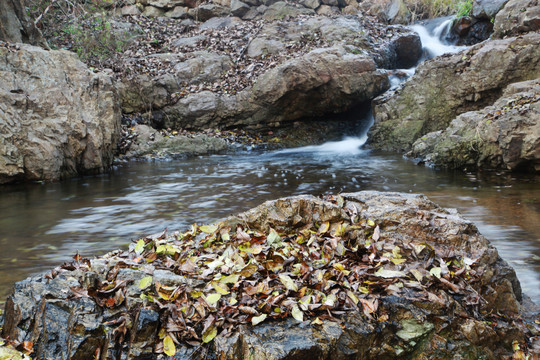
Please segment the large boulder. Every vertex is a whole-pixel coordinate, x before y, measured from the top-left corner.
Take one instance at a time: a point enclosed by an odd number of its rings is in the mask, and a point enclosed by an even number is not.
[[[490,41],[476,45],[463,52],[451,55],[441,56],[425,62],[418,67],[414,76],[399,89],[389,92],[374,100],[373,109],[375,122],[370,131],[370,145],[376,148],[398,151],[408,151],[416,140],[427,133],[445,129],[456,116],[464,112],[478,110],[492,104],[501,94],[503,89],[510,83],[538,78],[540,74],[540,33],[532,33],[519,37]]]
[[[533,320],[527,324],[520,315],[524,303],[516,275],[474,226],[454,211],[441,208],[420,195],[370,192],[362,192],[322,198],[302,196],[272,201],[215,225],[195,227],[183,234],[158,235],[137,241],[128,251],[117,251],[92,261],[78,257],[48,274],[18,282],[6,303],[3,336],[34,346],[34,359],[160,359],[164,353],[177,359],[290,359],[294,358],[335,359],[445,359],[468,358],[499,359],[512,357],[517,345],[526,357],[538,332]]]
[[[509,0],[502,10],[497,13],[494,24],[494,38],[501,38],[505,36],[513,36],[531,31],[536,31],[540,29],[540,1],[536,0]]]
[[[492,169],[525,170],[540,172],[540,80],[535,80],[513,84],[506,89],[503,96],[493,105],[476,112],[469,112],[462,114],[452,121],[447,129],[441,131],[430,133],[415,142],[412,150],[408,155],[428,164],[440,167],[457,168],[473,170],[477,168]]]
[[[270,127],[303,118],[321,116],[325,114],[343,112],[378,95],[389,87],[387,75],[376,69],[374,61],[368,56],[350,53],[341,46],[315,50],[301,57],[286,62],[260,76],[253,86],[235,95],[219,95],[207,90],[181,99],[174,105],[166,107],[163,111],[162,127],[197,129],[213,127],[240,126],[247,127]]]
[[[17,180],[53,180],[76,175],[102,172],[111,165],[119,136],[120,120],[120,109],[117,96],[110,77],[102,73],[93,73],[73,54],[66,51],[48,51],[28,45],[0,46],[0,184]]]

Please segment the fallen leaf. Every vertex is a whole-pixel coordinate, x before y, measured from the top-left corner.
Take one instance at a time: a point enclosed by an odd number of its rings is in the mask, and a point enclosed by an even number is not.
[[[151,276],[146,276],[141,279],[138,285],[138,288],[141,290],[143,290],[149,287],[152,283],[153,277]]]
[[[263,315],[253,317],[252,320],[252,325],[254,326],[264,321],[267,317],[267,315],[265,314],[261,314]]]
[[[171,357],[174,357],[176,353],[176,348],[174,342],[170,336],[168,335],[164,338],[163,343],[163,350],[165,354]]]

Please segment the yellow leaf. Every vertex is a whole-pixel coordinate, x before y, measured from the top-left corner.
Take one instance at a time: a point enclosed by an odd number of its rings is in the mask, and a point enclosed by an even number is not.
[[[292,310],[292,316],[298,321],[302,322],[303,320],[303,313],[296,304],[294,304]]]
[[[140,281],[138,286],[139,288],[139,289],[143,290],[147,288],[152,284],[152,280],[153,280],[152,276],[145,276],[147,277],[143,277]]]
[[[321,321],[318,317],[314,319],[311,324],[316,325],[323,325],[323,321]]]
[[[359,300],[357,296],[351,291],[347,291],[347,293],[348,297],[352,300],[355,305],[357,305]]]
[[[293,291],[298,291],[298,287],[295,283],[289,276],[284,274],[280,274],[279,277],[280,280],[287,289]]]
[[[164,353],[169,356],[173,358],[176,352],[176,348],[174,342],[170,336],[168,334],[164,339],[163,341]]]
[[[229,292],[227,286],[222,283],[212,282],[212,285],[218,294],[225,295],[229,294]]]
[[[323,234],[327,232],[329,229],[330,225],[331,224],[327,221],[321,224],[318,230],[318,233]]]
[[[221,283],[225,284],[230,283],[234,284],[237,282],[238,282],[240,275],[238,274],[233,274],[226,276],[221,279],[220,280]]]
[[[367,225],[372,227],[375,226],[375,222],[373,220],[369,219],[368,221],[367,219]]]
[[[203,335],[202,339],[204,343],[208,343],[214,339],[216,337],[217,333],[217,328],[214,326],[212,326],[206,330],[203,334]]]
[[[208,295],[205,299],[208,304],[212,305],[217,303],[221,298],[221,294],[217,293],[213,293],[213,294]]]
[[[369,289],[366,287],[359,287],[358,290],[359,291],[362,293],[367,294],[369,294]]]
[[[216,225],[204,225],[199,227],[200,230],[205,233],[210,234],[214,233],[218,228]]]
[[[438,278],[439,280],[441,277],[441,273],[442,269],[439,267],[435,267],[430,270],[430,274]]]
[[[140,255],[144,250],[145,245],[145,241],[143,239],[139,239],[134,249],[136,253]]]

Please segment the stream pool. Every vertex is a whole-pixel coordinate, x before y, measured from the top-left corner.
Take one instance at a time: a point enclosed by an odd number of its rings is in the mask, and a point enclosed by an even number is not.
[[[207,223],[246,210],[268,200],[291,195],[335,193],[371,190],[423,193],[442,206],[456,208],[468,219],[474,221],[480,230],[497,248],[501,256],[515,268],[524,290],[536,303],[540,304],[540,176],[488,173],[480,175],[436,170],[416,165],[398,155],[364,150],[360,146],[365,139],[349,138],[340,142],[289,150],[208,156],[181,161],[157,162],[132,162],[117,168],[108,175],[79,178],[48,184],[25,184],[0,187],[0,299],[4,300],[14,282],[33,274],[45,271],[71,258],[77,251],[88,257],[100,255],[114,249],[121,248],[142,236],[163,231],[186,231],[192,223]]]

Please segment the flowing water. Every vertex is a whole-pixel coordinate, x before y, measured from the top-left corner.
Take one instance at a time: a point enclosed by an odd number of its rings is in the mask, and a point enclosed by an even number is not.
[[[290,195],[334,193],[371,190],[423,193],[444,207],[455,207],[467,218],[475,222],[479,229],[498,249],[500,253],[515,269],[526,293],[540,304],[540,176],[493,174],[476,175],[450,171],[440,171],[416,165],[398,155],[362,149],[366,135],[316,146],[268,152],[250,152],[232,155],[220,155],[168,162],[133,162],[115,169],[106,175],[73,179],[51,184],[20,184],[0,187],[0,300],[5,298],[14,282],[69,260],[77,251],[86,256],[97,256],[111,250],[124,247],[140,237],[167,229],[185,231],[193,222],[206,223],[249,209],[267,200]]]

